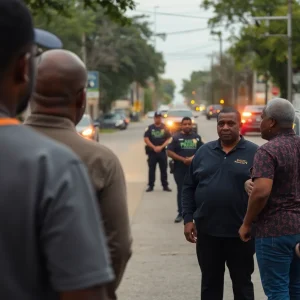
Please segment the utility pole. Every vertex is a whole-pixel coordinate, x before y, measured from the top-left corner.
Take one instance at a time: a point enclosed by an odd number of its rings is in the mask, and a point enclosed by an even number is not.
[[[154,39],[153,42],[154,49],[156,52],[156,47],[157,29],[157,8],[158,10],[159,6],[154,6],[154,16],[153,14],[154,19],[153,38]],[[154,109],[156,110],[158,109],[157,105],[158,106],[156,86],[156,82],[154,81],[153,98],[153,102],[152,104]]]
[[[221,80],[220,93],[220,97],[223,98],[223,94],[222,96],[223,90],[223,82],[224,78],[223,73],[223,45],[222,32],[220,31],[217,32],[213,31],[211,32],[213,35],[217,35],[219,39],[219,45],[220,49],[219,52],[220,70]]]
[[[87,59],[86,46],[86,35],[84,32],[82,35],[82,50],[81,48],[82,56],[82,60],[86,66],[87,63]]]
[[[287,15],[288,28],[287,32],[288,38],[288,99],[292,104],[293,100],[292,90],[293,80],[292,59],[292,0],[288,0],[288,17]]]
[[[158,10],[159,6],[154,6],[154,35],[153,33],[154,39],[154,47],[156,51],[156,43],[157,27],[157,8]]]
[[[211,101],[212,103],[210,104],[214,104],[214,93],[213,78],[213,69],[214,59],[214,55],[212,52],[211,57]]]
[[[254,20],[268,21],[275,20],[286,20],[287,22],[287,35],[283,34],[265,34],[266,37],[272,36],[285,37],[287,38],[288,44],[288,54],[287,75],[287,84],[288,96],[287,94],[288,101],[293,102],[292,88],[293,82],[292,60],[292,0],[288,0],[288,11],[287,16],[269,16],[257,17],[253,17]]]

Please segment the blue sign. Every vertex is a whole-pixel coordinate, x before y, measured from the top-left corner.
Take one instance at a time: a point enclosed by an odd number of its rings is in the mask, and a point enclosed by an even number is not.
[[[88,91],[99,91],[99,72],[97,71],[88,71],[88,80],[87,87]]]

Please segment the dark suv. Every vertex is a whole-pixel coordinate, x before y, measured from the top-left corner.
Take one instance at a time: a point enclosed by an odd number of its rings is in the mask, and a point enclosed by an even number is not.
[[[207,108],[206,112],[206,116],[207,120],[210,120],[212,118],[217,118],[217,117],[219,113],[222,109],[223,108],[222,105],[209,105]]]
[[[244,110],[242,113],[242,125],[241,134],[244,135],[249,132],[260,132],[261,115],[264,108],[264,106],[258,105],[247,105],[249,106],[245,106]]]

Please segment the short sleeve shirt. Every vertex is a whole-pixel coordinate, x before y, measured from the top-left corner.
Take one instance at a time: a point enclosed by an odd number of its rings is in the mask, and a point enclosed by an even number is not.
[[[144,137],[148,137],[151,143],[155,146],[160,146],[164,144],[171,136],[170,132],[164,124],[161,124],[161,126],[157,126],[154,124],[153,124],[146,128],[144,135]]]
[[[300,234],[300,144],[300,137],[295,135],[295,132],[291,129],[280,134],[259,148],[255,156],[252,172],[252,178],[265,178],[273,180],[273,185],[271,193],[266,206],[257,218],[256,237],[272,237],[297,234]]]
[[[189,157],[194,156],[196,152],[203,144],[201,137],[197,134],[193,132],[189,134],[185,134],[181,132],[180,132],[173,137],[171,143],[167,146],[167,150],[168,150],[172,151],[178,155],[184,157]],[[175,167],[187,167],[182,162],[175,160]]]
[[[0,126],[1,147],[0,154],[0,257],[5,258],[1,260],[1,270],[5,283],[0,286],[0,299],[42,300],[58,300],[60,291],[80,290],[109,282],[114,278],[111,267],[105,240],[98,213],[95,196],[84,167],[75,154],[63,146],[48,139],[22,125]]]

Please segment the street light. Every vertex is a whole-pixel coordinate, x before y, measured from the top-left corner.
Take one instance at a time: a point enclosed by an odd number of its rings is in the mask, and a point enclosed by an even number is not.
[[[224,104],[225,102],[222,98],[220,101],[220,104]]]

